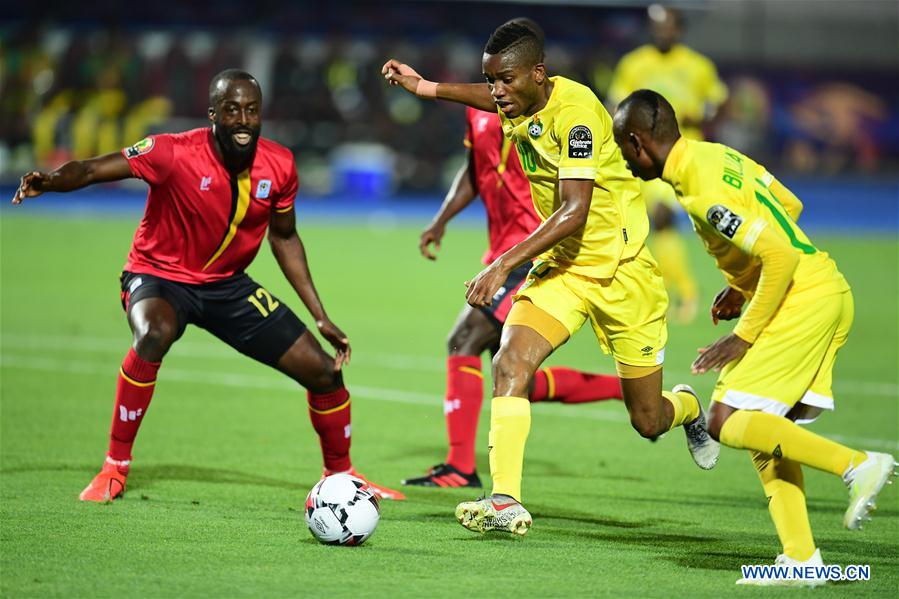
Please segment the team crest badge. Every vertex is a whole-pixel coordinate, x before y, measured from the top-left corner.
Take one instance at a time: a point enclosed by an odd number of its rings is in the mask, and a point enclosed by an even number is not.
[[[271,180],[260,180],[257,186],[255,197],[258,199],[265,199],[269,197],[271,188]]]
[[[528,125],[528,133],[530,137],[535,139],[541,135],[543,131],[543,125],[538,116],[534,115],[532,122]]]
[[[153,138],[148,137],[125,149],[124,152],[126,158],[131,159],[150,152],[154,146],[154,142]]]

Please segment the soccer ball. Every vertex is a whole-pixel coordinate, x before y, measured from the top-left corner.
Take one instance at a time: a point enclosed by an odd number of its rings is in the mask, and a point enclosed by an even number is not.
[[[319,481],[308,494],[305,506],[305,521],[312,535],[322,543],[337,545],[360,545],[371,536],[378,524],[380,516],[380,509],[378,497],[367,482],[347,474],[334,474]]]

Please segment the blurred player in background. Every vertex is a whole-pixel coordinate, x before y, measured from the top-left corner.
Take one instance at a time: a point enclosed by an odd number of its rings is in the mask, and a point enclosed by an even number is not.
[[[623,56],[615,69],[608,93],[608,103],[612,109],[629,94],[639,89],[651,89],[665,96],[675,108],[683,135],[688,139],[703,140],[703,125],[713,118],[719,107],[727,99],[727,87],[719,78],[714,64],[706,57],[680,43],[683,32],[683,17],[678,11],[655,4],[648,8],[649,24],[653,43],[644,45]],[[660,179],[642,182],[642,191],[652,220],[652,232],[649,241],[669,290],[679,302],[674,317],[680,322],[691,322],[695,317],[698,304],[698,288],[691,270],[683,239],[678,232],[675,213],[677,202],[670,186]]]
[[[348,337],[328,318],[309,273],[304,247],[296,231],[294,205],[298,180],[291,151],[261,136],[261,91],[256,79],[244,71],[229,69],[215,76],[209,87],[209,128],[151,136],[124,150],[84,161],[71,161],[48,173],[32,172],[25,175],[12,201],[15,205],[49,191],[69,192],[95,183],[138,177],[150,185],[146,211],[138,229],[121,278],[121,298],[134,339],[120,369],[108,452],[101,471],[79,496],[82,501],[111,501],[124,493],[136,435],[149,406],[163,357],[190,323],[205,329],[238,351],[285,374],[308,390],[309,414],[320,441],[324,459],[324,473],[349,472],[357,476],[350,461],[350,396],[343,383],[341,368],[352,356]],[[336,349],[336,359],[324,352],[316,338],[285,304],[243,272],[257,253],[267,229],[271,247],[280,268],[314,318],[320,334]],[[402,493],[372,484],[382,498],[403,499]]]
[[[430,245],[439,249],[447,223],[480,195],[486,208],[489,240],[489,248],[483,259],[484,264],[489,264],[528,236],[540,223],[531,198],[530,187],[512,143],[504,136],[499,116],[494,112],[486,112],[467,107],[466,112],[467,128],[465,144],[469,152],[436,216],[420,237],[419,251],[428,259],[437,260]],[[512,306],[512,299],[523,283],[532,264],[525,263],[512,271],[488,307],[466,307],[457,319],[448,339],[447,388],[444,409],[450,446],[445,463],[434,466],[426,476],[405,480],[406,485],[450,487],[482,486],[475,468],[475,440],[483,396],[482,352],[489,350],[494,354],[499,346],[502,326]],[[550,367],[537,370],[530,384],[528,397],[531,402],[558,401],[569,404],[622,398],[618,376],[591,374],[563,367]]]
[[[521,485],[524,450],[530,427],[529,383],[544,360],[589,320],[604,351],[614,356],[632,426],[645,438],[655,438],[674,427],[684,425],[691,456],[701,468],[713,468],[718,456],[718,444],[708,436],[700,404],[693,390],[681,385],[670,392],[662,392],[662,365],[667,334],[667,294],[652,255],[644,245],[649,223],[637,180],[629,173],[611,136],[611,117],[588,87],[564,78],[546,76],[542,38],[526,25],[511,20],[496,29],[486,44],[482,64],[487,84],[432,83],[407,66],[391,58],[381,69],[389,82],[421,97],[460,102],[485,111],[499,110],[504,133],[516,146],[541,223],[537,229],[490,264],[468,283],[467,302],[473,307],[490,306],[494,296],[515,269],[536,259],[525,284],[521,287],[503,327],[499,349],[493,360],[493,394],[489,453],[494,492],[489,497],[459,504],[455,514],[465,528],[481,532],[495,530],[524,535],[532,524],[531,516],[521,504]]]
[[[701,350],[692,372],[722,371],[714,391],[708,431],[727,446],[749,451],[769,501],[769,510],[784,549],[777,563],[792,565],[822,565],[822,558],[813,540],[806,509],[802,464],[840,476],[849,488],[850,502],[842,523],[850,530],[860,529],[879,492],[894,471],[894,456],[851,449],[801,428],[797,423],[811,422],[824,410],[833,410],[832,372],[836,354],[846,341],[854,316],[853,297],[848,284],[828,254],[815,247],[796,223],[803,204],[760,164],[726,146],[681,138],[673,107],[655,91],[640,90],[622,101],[614,118],[615,138],[631,171],[646,180],[660,177],[674,188],[677,198],[693,222],[695,230],[729,283],[715,298],[711,314],[713,322],[741,317],[733,332]],[[784,584],[784,580],[741,579],[742,584]]]

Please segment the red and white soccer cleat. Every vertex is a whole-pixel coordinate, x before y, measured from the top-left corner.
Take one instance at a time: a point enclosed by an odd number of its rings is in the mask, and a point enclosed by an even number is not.
[[[124,494],[129,466],[120,464],[107,458],[104,463],[100,472],[79,495],[80,501],[109,502]]]
[[[366,482],[380,499],[391,500],[405,500],[406,496],[400,492],[372,482],[363,475],[359,473],[353,468],[348,471],[342,472],[360,479]],[[333,472],[326,469],[323,472],[323,478],[340,472]]]

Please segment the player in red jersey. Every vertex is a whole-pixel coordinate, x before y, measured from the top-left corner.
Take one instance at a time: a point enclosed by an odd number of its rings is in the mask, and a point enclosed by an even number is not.
[[[152,136],[120,152],[81,161],[71,161],[48,173],[32,172],[25,175],[12,201],[15,205],[49,191],[71,191],[95,183],[138,177],[150,187],[145,214],[137,230],[122,276],[122,301],[134,339],[120,369],[108,453],[101,471],[79,496],[83,501],[110,501],[124,493],[136,434],[150,402],[162,359],[190,323],[205,329],[238,351],[281,371],[307,389],[310,418],[321,442],[325,473],[354,472],[350,459],[350,397],[343,383],[341,369],[352,357],[348,338],[328,317],[313,284],[302,243],[296,231],[294,204],[298,184],[292,152],[261,136],[261,92],[258,82],[247,72],[229,68],[213,78],[209,91],[211,128]],[[327,354],[313,335],[289,308],[244,272],[257,253],[267,229],[270,244],[280,268],[313,317],[320,334],[336,349],[335,359]],[[383,499],[405,499],[401,493],[375,484],[371,485]]]
[[[465,144],[469,150],[468,158],[459,171],[441,207],[431,223],[421,234],[419,248],[423,256],[436,261],[431,245],[439,249],[446,224],[480,194],[487,212],[489,247],[483,258],[483,264],[489,264],[530,235],[541,223],[534,208],[529,185],[513,145],[503,134],[498,114],[480,111],[469,107],[466,111],[467,129]],[[426,476],[404,480],[405,485],[437,487],[482,487],[475,466],[475,439],[483,396],[483,380],[481,355],[486,349],[495,353],[499,345],[501,330],[512,304],[512,299],[526,278],[531,266],[529,262],[513,271],[488,307],[473,308],[467,305],[460,314],[448,338],[447,385],[444,407],[449,441],[449,450],[445,462],[432,467]],[[618,376],[592,374],[561,367],[550,367],[537,370],[531,382],[529,397],[530,401],[560,401],[566,403],[581,403],[622,397]]]

